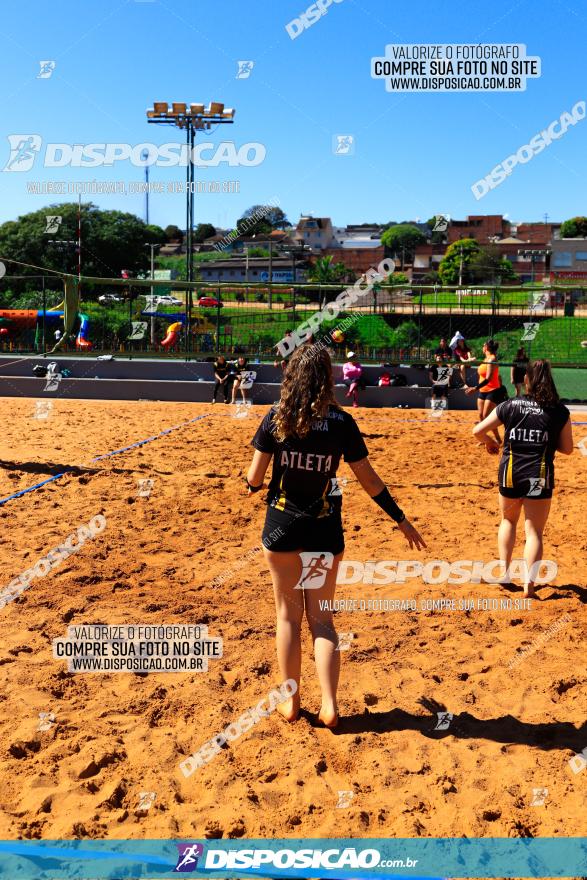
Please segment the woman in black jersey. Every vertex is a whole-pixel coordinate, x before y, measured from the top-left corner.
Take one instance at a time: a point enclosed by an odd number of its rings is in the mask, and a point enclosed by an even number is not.
[[[517,397],[521,397],[524,389],[525,391],[524,381],[529,362],[529,358],[523,346],[518,349],[511,368],[511,382],[515,388]]]
[[[570,456],[573,450],[572,429],[569,410],[560,402],[548,361],[538,360],[529,366],[525,378],[526,396],[514,398],[501,403],[487,418],[475,427],[473,433],[486,443],[489,450],[494,452],[500,449],[489,434],[503,423],[505,430],[503,452],[499,467],[500,506],[502,518],[498,533],[499,557],[506,566],[504,575],[507,580],[516,538],[516,527],[523,506],[524,511],[526,539],[524,555],[525,563],[525,595],[532,596],[534,592],[534,581],[543,551],[543,533],[549,514],[554,483],[554,458],[557,451]]]
[[[319,719],[325,726],[334,727],[338,721],[336,694],[339,676],[340,658],[332,614],[328,607],[334,595],[338,565],[343,556],[344,539],[341,515],[342,499],[336,476],[341,457],[349,464],[362,487],[398,525],[412,547],[418,549],[426,545],[415,527],[410,524],[369,462],[366,445],[353,417],[336,404],[330,356],[326,350],[311,345],[299,348],[290,358],[281,389],[280,401],[264,418],[252,441],[255,451],[246,479],[250,493],[260,490],[269,464],[273,457],[273,469],[266,501],[268,505],[262,543],[274,586],[277,620],[276,636],[278,661],[283,679],[293,679],[299,686],[301,663],[301,627],[304,609],[313,638],[316,667],[322,694],[322,702]],[[280,705],[279,710],[289,722],[297,718],[300,704],[299,688],[289,701]]]
[[[218,392],[222,387],[224,395],[224,400],[225,404],[228,404],[229,391],[229,366],[224,355],[219,355],[214,362],[214,367],[215,385],[214,387],[212,403],[215,404]]]

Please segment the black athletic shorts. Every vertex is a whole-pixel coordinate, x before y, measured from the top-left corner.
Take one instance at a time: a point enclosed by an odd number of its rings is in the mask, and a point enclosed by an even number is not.
[[[448,385],[436,385],[432,384],[432,392],[435,396],[448,397]]]
[[[479,399],[484,400],[488,400],[492,401],[496,405],[508,399],[507,391],[504,386],[500,386],[500,387],[494,390],[487,392],[479,391]]]
[[[333,512],[331,515],[319,518],[305,515],[297,517],[291,513],[277,510],[268,505],[265,523],[262,535],[262,543],[269,550],[276,552],[308,551],[315,552],[329,552],[335,555],[341,553],[344,549],[344,535],[340,510]]]
[[[508,487],[500,486],[499,491],[502,496],[506,498],[516,499],[525,498],[540,500],[548,499],[552,498],[553,491],[552,488],[538,488],[536,480],[527,479],[520,481],[515,487]]]

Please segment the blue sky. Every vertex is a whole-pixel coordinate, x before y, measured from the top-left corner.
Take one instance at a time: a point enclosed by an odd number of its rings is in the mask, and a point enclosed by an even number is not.
[[[0,168],[10,156],[8,135],[36,133],[47,143],[161,143],[183,139],[174,129],[147,125],[144,111],[154,100],[221,101],[236,108],[235,123],[203,137],[207,141],[262,142],[267,156],[259,166],[197,169],[196,180],[239,180],[241,193],[200,194],[196,200],[196,220],[230,227],[248,206],[276,197],[292,222],[306,212],[330,216],[336,224],[428,217],[441,211],[459,219],[470,213],[507,213],[512,220],[560,220],[587,211],[585,167],[587,120],[579,123],[478,202],[470,186],[587,94],[584,71],[587,8],[577,0],[511,0],[495,5],[482,0],[400,3],[389,0],[343,0],[328,7],[326,15],[292,41],[284,26],[308,7],[307,0],[201,2],[197,0],[123,0],[57,0],[53,3],[32,1],[4,5],[0,41],[3,92]],[[542,77],[528,80],[524,93],[392,94],[370,74],[370,58],[383,55],[387,43],[506,43],[526,43],[528,54],[542,57]],[[29,181],[140,181],[144,173],[126,161],[107,169],[43,168],[39,161],[29,173],[0,173],[0,222],[54,202],[73,201],[77,197],[33,195],[26,191]],[[150,196],[151,223],[184,225],[184,195],[167,192]],[[87,197],[102,207],[144,214],[143,195],[98,195]],[[355,155],[344,157],[333,154],[332,139],[337,133],[355,136]],[[184,180],[184,168],[151,169],[151,181]],[[238,60],[254,60],[255,66],[249,79],[236,79]],[[50,79],[37,79],[40,59],[57,62]]]

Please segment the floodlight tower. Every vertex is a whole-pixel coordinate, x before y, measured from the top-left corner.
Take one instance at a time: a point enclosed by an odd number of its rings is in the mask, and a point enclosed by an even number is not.
[[[186,142],[188,150],[186,173],[186,281],[194,281],[193,248],[194,214],[194,148],[196,131],[210,130],[212,125],[233,123],[235,110],[225,108],[223,103],[211,102],[207,108],[204,104],[174,102],[169,106],[167,102],[154,102],[153,107],[146,110],[148,123],[173,125],[186,131]],[[186,352],[190,349],[191,329],[192,288],[186,291]]]

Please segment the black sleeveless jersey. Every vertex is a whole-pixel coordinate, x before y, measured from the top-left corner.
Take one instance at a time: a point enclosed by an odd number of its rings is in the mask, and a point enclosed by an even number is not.
[[[252,445],[258,450],[273,455],[273,469],[266,502],[276,509],[299,515],[326,517],[342,507],[342,494],[336,479],[336,473],[342,456],[347,463],[359,461],[369,454],[357,424],[350,414],[335,406],[330,406],[327,417],[315,421],[307,437],[301,439],[292,437],[280,443],[275,439],[273,420],[276,411],[273,406],[261,423],[252,441]]]
[[[550,489],[554,488],[554,458],[560,434],[570,416],[569,410],[562,404],[543,409],[536,401],[526,396],[508,400],[498,405],[496,412],[505,429],[503,453],[499,468],[499,481],[501,486],[512,489],[525,481],[539,481],[541,488]]]

